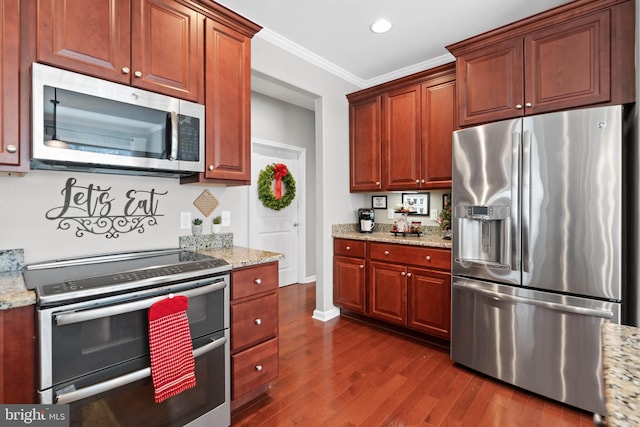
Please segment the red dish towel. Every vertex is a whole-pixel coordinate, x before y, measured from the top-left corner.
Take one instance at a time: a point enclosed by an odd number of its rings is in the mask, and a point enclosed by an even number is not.
[[[194,360],[188,320],[186,312],[188,305],[187,297],[182,296],[175,296],[154,303],[149,309],[149,338],[151,361],[151,371],[154,388],[155,402],[159,403],[166,399],[195,386]]]

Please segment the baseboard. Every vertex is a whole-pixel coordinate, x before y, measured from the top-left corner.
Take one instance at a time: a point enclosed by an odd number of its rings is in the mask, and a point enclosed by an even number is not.
[[[300,283],[306,284],[311,283],[316,281],[316,275],[312,275],[314,276],[309,276],[306,278],[305,278],[303,282]]]
[[[324,311],[314,310],[312,318],[325,322],[337,317],[340,316],[340,311],[337,307],[327,311]]]

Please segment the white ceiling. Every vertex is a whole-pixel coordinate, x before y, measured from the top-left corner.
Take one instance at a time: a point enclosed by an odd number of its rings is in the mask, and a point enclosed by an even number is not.
[[[321,0],[215,0],[219,3],[264,27],[255,37],[262,37],[338,75],[362,88],[368,87],[433,67],[453,60],[445,46],[568,2],[568,0],[438,0]],[[386,34],[375,34],[369,30],[371,23],[378,18],[386,18],[392,22],[393,28]]]

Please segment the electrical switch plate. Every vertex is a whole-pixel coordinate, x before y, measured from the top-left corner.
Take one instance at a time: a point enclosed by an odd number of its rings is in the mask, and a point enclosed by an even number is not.
[[[395,214],[393,209],[389,208],[388,210],[387,208],[387,218],[389,219],[393,219],[395,218],[394,214]]]
[[[436,209],[431,209],[430,212],[430,219],[434,221],[437,221],[438,219],[438,210]]]
[[[230,226],[230,211],[222,211],[221,214],[221,225],[224,226]]]
[[[181,212],[180,217],[180,225],[181,229],[189,229],[191,226],[191,213],[189,212]]]

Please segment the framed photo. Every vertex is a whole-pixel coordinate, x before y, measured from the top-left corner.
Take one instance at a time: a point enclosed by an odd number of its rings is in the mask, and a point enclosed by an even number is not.
[[[387,207],[387,196],[383,195],[379,196],[372,196],[372,208],[375,209],[386,209]]]
[[[425,192],[423,193],[402,193],[402,204],[409,208],[409,215],[428,216],[430,215],[430,192]]]

